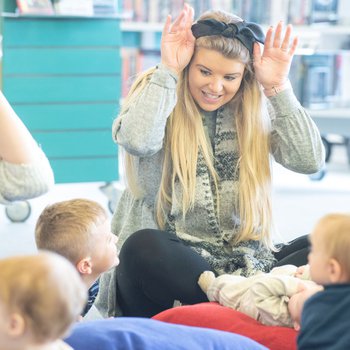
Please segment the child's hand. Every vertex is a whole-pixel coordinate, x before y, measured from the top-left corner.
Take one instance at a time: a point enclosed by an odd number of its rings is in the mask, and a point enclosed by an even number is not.
[[[294,277],[296,277],[305,280],[309,280],[310,278],[310,269],[308,264],[298,267],[294,275]]]
[[[200,276],[198,282],[199,285],[205,294],[207,291],[209,287],[213,282],[215,279],[215,274],[211,271],[204,271]]]
[[[318,285],[311,281],[299,281],[297,288],[297,292],[291,296],[288,305],[288,309],[290,313],[291,317],[293,321],[294,329],[298,331],[300,330],[300,321],[304,304],[307,299],[316,293],[323,290],[322,286]]]

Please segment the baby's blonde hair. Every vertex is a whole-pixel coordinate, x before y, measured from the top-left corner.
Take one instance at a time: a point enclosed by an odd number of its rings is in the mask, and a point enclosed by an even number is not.
[[[36,244],[39,249],[43,249],[55,252],[65,257],[74,264],[78,262],[83,258],[91,254],[94,248],[94,234],[96,227],[104,223],[108,217],[106,212],[102,206],[94,201],[86,199],[71,199],[53,204],[45,208],[39,217],[36,224],[35,233]]]
[[[321,244],[324,248],[324,250],[328,255],[329,258],[333,258],[338,261],[338,262],[344,270],[348,277],[350,278],[350,259],[349,255],[350,249],[350,213],[334,213],[323,216],[318,222],[313,232],[316,240],[320,240]]]
[[[78,273],[70,262],[57,254],[49,252],[41,252],[37,255],[12,257],[0,260],[0,301],[8,315],[16,313],[22,316],[26,326],[36,343],[43,343],[56,340],[64,336],[68,329],[78,318],[86,302],[87,296],[87,291]]]

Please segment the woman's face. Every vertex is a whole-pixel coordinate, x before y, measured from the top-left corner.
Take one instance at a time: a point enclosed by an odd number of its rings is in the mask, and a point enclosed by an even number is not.
[[[237,92],[240,86],[244,73],[245,65],[236,59],[230,59],[225,57],[220,53],[216,51],[203,48],[199,48],[195,53],[189,68],[189,88],[192,96],[198,105],[205,111],[212,111],[216,110],[231,100]]]

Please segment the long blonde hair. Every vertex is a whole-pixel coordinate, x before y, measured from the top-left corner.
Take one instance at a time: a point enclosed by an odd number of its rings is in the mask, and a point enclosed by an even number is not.
[[[270,125],[268,115],[262,112],[261,89],[255,77],[249,52],[239,41],[221,36],[198,37],[194,49],[203,48],[214,50],[231,59],[237,59],[245,64],[245,73],[239,90],[232,101],[234,108],[233,120],[235,120],[240,154],[238,165],[239,169],[239,198],[235,198],[240,213],[241,227],[239,234],[234,237],[232,244],[251,239],[259,240],[266,246],[273,248],[271,240],[272,211],[271,204],[271,177],[269,153],[269,139]],[[164,228],[173,201],[181,201],[183,216],[194,206],[196,181],[196,171],[199,151],[201,153],[208,168],[218,195],[218,176],[214,168],[212,150],[206,139],[201,116],[197,106],[189,90],[188,81],[188,65],[179,76],[177,88],[178,102],[168,119],[163,149],[164,153],[162,175],[156,202],[156,220],[160,228]],[[133,85],[122,109],[126,110],[141,91],[155,69],[151,69],[138,78]],[[129,187],[134,195],[139,196],[141,191],[137,187],[133,156],[126,153],[126,173]],[[212,18],[228,23],[234,23],[242,19],[220,11],[212,11],[203,14],[200,19]],[[176,198],[175,184],[177,181],[182,188],[182,198]]]

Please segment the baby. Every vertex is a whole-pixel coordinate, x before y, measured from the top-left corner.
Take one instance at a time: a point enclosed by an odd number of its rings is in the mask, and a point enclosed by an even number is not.
[[[41,350],[49,350],[72,349],[59,339],[65,335],[72,324],[77,320],[86,301],[87,291],[79,275],[69,261],[59,255],[48,252],[41,252],[37,255],[12,257],[0,260],[0,341],[1,349],[26,350],[32,349]]]
[[[337,350],[350,349],[350,334],[348,330],[350,314],[350,213],[337,213],[327,215],[320,219],[310,236],[311,246],[311,250],[308,257],[309,261],[311,279],[324,287],[323,291],[315,294],[306,300],[304,306],[302,299],[299,307],[302,311],[300,333],[298,339],[298,349],[302,350],[307,349],[328,349]]]
[[[111,233],[110,225],[110,221],[106,212],[97,202],[85,199],[73,199],[53,204],[45,208],[38,219],[35,230],[35,238],[38,249],[43,249],[55,252],[67,258],[76,267],[89,291],[88,303],[82,313],[82,317],[88,312],[97,296],[99,288],[98,280],[101,274],[115,266],[119,263],[116,245],[117,240],[116,236]]]
[[[314,293],[323,288],[308,279],[309,270],[307,265],[299,268],[293,265],[287,265],[275,268],[269,273],[261,273],[247,278],[240,276],[225,274],[215,278],[214,272],[206,271],[201,274],[198,282],[203,291],[207,294],[209,301],[216,301],[223,305],[244,313],[266,325],[293,327],[298,331],[301,312],[299,306],[309,293]]]

